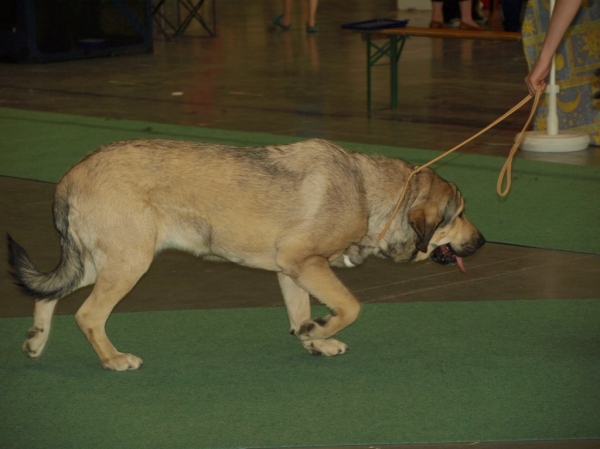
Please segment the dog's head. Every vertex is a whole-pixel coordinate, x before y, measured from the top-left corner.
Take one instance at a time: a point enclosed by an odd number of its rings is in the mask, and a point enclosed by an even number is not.
[[[423,260],[429,257],[437,263],[446,264],[456,263],[464,271],[462,258],[472,255],[486,242],[480,232],[466,217],[464,200],[456,186],[443,180],[432,170],[427,168],[420,171],[411,181],[405,200],[406,204],[394,219],[391,226],[380,241],[375,233],[369,233],[363,240],[347,247],[341,255],[337,253],[330,263],[335,266],[353,267],[363,262],[370,254],[400,263]],[[373,213],[370,218],[376,224],[372,229],[378,233],[390,217]],[[398,192],[389,193],[388,199],[392,199]],[[388,212],[389,203],[385,205]]]
[[[424,174],[428,179],[424,182],[420,183],[419,194],[407,213],[407,220],[415,234],[415,244],[417,251],[414,260],[422,260],[430,256],[435,262],[443,264],[457,263],[463,271],[462,258],[473,255],[486,241],[477,228],[468,220],[465,214],[465,205],[463,197],[455,185],[444,181],[431,171]]]

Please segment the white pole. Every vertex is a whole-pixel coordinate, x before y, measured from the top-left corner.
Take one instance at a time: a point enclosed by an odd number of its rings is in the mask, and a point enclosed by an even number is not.
[[[548,84],[545,92],[548,96],[548,105],[547,128],[547,134],[555,137],[558,133],[557,95],[560,87],[556,83],[556,53],[552,59],[549,84]],[[555,0],[550,0],[550,16],[552,15],[554,10]]]

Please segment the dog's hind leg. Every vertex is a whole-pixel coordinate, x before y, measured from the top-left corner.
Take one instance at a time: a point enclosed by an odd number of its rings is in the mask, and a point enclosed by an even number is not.
[[[49,337],[51,326],[52,318],[58,299],[51,300],[36,300],[34,308],[34,321],[33,325],[28,331],[26,340],[23,345],[23,350],[31,359],[37,359],[41,356]]]
[[[27,338],[23,345],[23,350],[31,359],[37,359],[42,355],[49,337],[52,323],[52,318],[59,299],[42,299],[35,301],[34,312],[34,322],[32,327],[27,331]],[[84,273],[77,289],[91,284],[94,282],[96,274],[95,268],[89,260],[84,260]]]
[[[129,354],[118,352],[106,335],[105,324],[114,307],[134,286],[140,278],[148,269],[153,259],[153,254],[144,254],[140,251],[136,251],[129,248],[129,252],[124,250],[116,260],[108,259],[103,263],[103,268],[99,269],[95,285],[91,294],[82,305],[75,316],[78,325],[93,347],[105,368],[119,371],[140,368],[144,362],[139,357]]]
[[[290,333],[297,336],[303,322],[310,320],[311,314],[310,301],[308,292],[297,285],[293,279],[286,275],[280,272],[278,278],[285,302],[290,323]],[[342,354],[346,352],[349,348],[344,343],[334,339],[328,339],[314,340],[301,340],[304,347],[313,355],[323,355],[332,356]]]
[[[310,256],[299,261],[297,257],[287,260],[285,252],[281,251],[277,257],[277,262],[285,274],[289,276],[303,289],[329,308],[332,313],[326,317],[314,319],[308,319],[302,323],[297,333],[298,337],[303,340],[326,339],[354,322],[358,316],[360,308],[359,302],[333,273],[326,258],[319,256]],[[298,255],[296,251],[290,251],[289,254]]]

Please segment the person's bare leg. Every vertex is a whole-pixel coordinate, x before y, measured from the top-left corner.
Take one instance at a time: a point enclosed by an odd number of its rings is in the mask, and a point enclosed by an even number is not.
[[[292,1],[293,0],[284,0],[283,3],[283,13],[281,18],[281,22],[284,26],[289,27],[291,23]]]
[[[309,27],[314,28],[316,24],[316,14],[318,6],[318,0],[306,0],[307,2],[307,10],[306,25]]]
[[[444,24],[443,9],[443,2],[441,1],[432,1],[432,13],[431,20],[432,24],[430,24],[430,27],[432,27],[434,23]]]
[[[461,23],[469,27],[474,28],[480,28],[480,26],[473,20],[472,15],[472,0],[463,0],[459,1],[459,5],[461,16]]]

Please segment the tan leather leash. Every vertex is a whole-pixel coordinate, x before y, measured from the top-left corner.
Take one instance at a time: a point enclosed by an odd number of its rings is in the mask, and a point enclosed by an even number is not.
[[[531,99],[533,95],[529,94],[515,106],[499,118],[477,133],[463,142],[427,163],[423,165],[414,167],[405,184],[394,209],[386,225],[376,241],[381,241],[389,229],[405,198],[408,188],[409,183],[414,175],[424,168],[428,167],[438,161],[470,142],[502,121],[519,109]],[[506,161],[500,172],[497,184],[497,193],[501,196],[506,196],[510,190],[512,181],[512,164],[516,153],[523,140],[525,131],[529,126],[532,120],[542,92],[539,88],[536,93],[533,105],[529,116],[523,128],[510,151]],[[502,188],[506,178],[506,186],[504,190]]]

